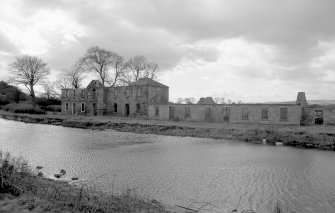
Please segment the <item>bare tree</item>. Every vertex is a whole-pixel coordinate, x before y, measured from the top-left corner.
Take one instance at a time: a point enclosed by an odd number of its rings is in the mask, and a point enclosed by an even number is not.
[[[56,89],[60,90],[63,89],[71,88],[71,84],[69,80],[65,74],[66,73],[62,72],[58,74],[56,78],[55,85]]]
[[[180,104],[182,104],[184,101],[184,99],[180,97],[177,99],[177,103]]]
[[[76,89],[80,88],[82,85],[82,81],[83,81],[85,77],[85,73],[83,68],[81,64],[78,62],[72,66],[71,67],[70,69],[65,69],[57,75],[56,80],[53,85],[58,94],[60,95],[61,92],[59,92],[63,89],[71,88]]]
[[[156,79],[159,68],[158,64],[152,62],[148,62],[146,58],[143,56],[137,56],[130,58],[126,63],[126,69],[124,73],[123,72],[122,82],[129,85],[134,82],[138,80],[140,78],[147,78]]]
[[[187,103],[185,104],[194,104],[196,102],[196,98],[194,97],[188,97],[190,98],[186,98],[183,100]]]
[[[147,63],[146,68],[144,72],[144,77],[149,78],[155,80],[157,79],[157,73],[159,69],[159,68],[158,64],[152,62],[148,62],[150,63]]]
[[[20,56],[16,57],[16,60],[9,66],[13,68],[13,73],[12,73],[14,81],[18,84],[21,84],[25,86],[28,90],[32,99],[35,108],[35,95],[34,86],[37,84],[42,84],[49,72],[49,68],[47,67],[47,63],[43,62],[40,58],[33,56],[25,55]]]
[[[109,84],[112,86],[116,86],[121,79],[123,75],[126,68],[126,65],[123,57],[115,53],[113,53],[111,59],[111,66],[113,69],[113,79],[112,77],[109,81]]]
[[[146,66],[147,62],[145,57],[143,56],[137,56],[130,58],[126,63],[126,69],[128,69],[124,72],[122,80],[123,82],[129,85],[133,82],[138,80],[140,78],[141,74],[146,68]]]
[[[82,64],[78,62],[79,63],[74,64],[70,69],[65,69],[63,72],[63,77],[65,77],[68,82],[72,87],[72,88],[76,89],[80,88],[83,80],[85,76],[84,70]]]
[[[216,104],[225,104],[225,98],[221,97],[222,98],[218,97],[215,97],[214,100]]]
[[[49,82],[45,82],[42,86],[43,86],[43,90],[44,90],[43,94],[48,100],[52,97],[57,94],[55,90],[54,84],[53,84]]]
[[[115,85],[118,81],[121,75],[119,72],[122,68],[123,58],[117,54],[111,51],[96,46],[88,49],[85,55],[80,59],[80,63],[83,69],[89,71],[94,72],[98,74],[101,80],[103,86],[105,86],[105,83],[112,83],[112,85]],[[110,69],[110,67],[114,67],[114,73],[112,74],[109,73]]]

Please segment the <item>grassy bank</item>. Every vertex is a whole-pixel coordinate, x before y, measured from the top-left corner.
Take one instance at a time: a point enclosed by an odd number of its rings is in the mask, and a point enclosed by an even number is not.
[[[18,113],[37,114],[46,114],[47,112],[60,113],[61,111],[61,105],[57,105],[59,101],[60,100],[55,99],[51,99],[49,100],[42,98],[38,98],[35,105],[30,101],[22,101],[18,103],[15,102],[9,103],[5,105],[0,105],[0,109],[13,113]]]
[[[32,170],[24,159],[12,157],[9,153],[4,153],[0,151],[0,212],[24,212],[28,211],[37,212],[151,212],[155,213],[168,211],[157,201],[146,200],[135,195],[129,190],[120,195],[108,195],[92,190],[84,183],[77,181],[75,186],[63,181],[58,181],[44,178],[40,168]]]
[[[273,144],[280,142],[285,145],[308,148],[316,148],[324,150],[335,150],[335,126],[303,126],[281,125],[240,124],[214,123],[186,122],[160,121],[154,120],[150,120],[143,118],[130,118],[106,116],[78,116],[56,115],[32,115],[28,114],[12,113],[0,110],[0,118],[32,123],[38,123],[54,125],[61,125],[67,127],[80,128],[97,129],[101,130],[110,129],[127,132],[133,132],[143,134],[154,134],[176,136],[182,136],[206,138],[225,139],[230,139],[255,143],[263,143],[264,138],[268,144]]]
[[[39,114],[44,114],[44,113],[38,105],[35,105],[35,108],[34,108],[32,103],[28,101],[23,101],[25,102],[17,103],[10,103],[6,105],[1,108],[2,110],[14,113],[22,113]]]

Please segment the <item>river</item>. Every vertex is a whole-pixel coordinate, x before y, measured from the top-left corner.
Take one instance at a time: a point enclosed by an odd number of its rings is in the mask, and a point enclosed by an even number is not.
[[[0,150],[10,152],[16,156],[22,156],[27,159],[32,166],[43,166],[44,176],[51,177],[61,169],[65,169],[67,173],[64,179],[69,180],[73,177],[78,177],[93,187],[109,193],[120,193],[127,189],[133,189],[133,192],[145,197],[158,200],[166,204],[188,206],[202,205],[202,201],[210,204],[205,208],[223,212],[234,209],[237,205],[240,210],[253,209],[260,213],[266,213],[271,211],[277,202],[286,207],[291,211],[309,213],[335,213],[335,152],[309,150],[280,146],[257,145],[227,140],[218,140],[201,138],[181,137],[129,133],[110,130],[99,131],[38,124],[30,124],[0,119]]]

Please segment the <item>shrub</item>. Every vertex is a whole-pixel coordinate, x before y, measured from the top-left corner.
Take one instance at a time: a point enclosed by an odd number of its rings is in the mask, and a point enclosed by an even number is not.
[[[42,106],[41,109],[47,111],[57,112],[61,112],[61,105],[50,105],[48,106]]]
[[[1,81],[0,82],[0,92],[1,90],[0,98],[0,105],[4,105],[9,103],[22,101],[23,100],[27,100],[28,96],[25,94],[18,88],[14,86],[9,85],[7,82]],[[2,102],[3,102],[4,101],[8,103],[1,103]]]
[[[33,108],[33,104],[28,102],[23,102],[18,104],[14,103],[11,103],[4,106],[3,107],[2,109],[6,111],[8,111],[16,113],[21,113],[38,114],[44,114],[44,113],[38,105],[35,106],[35,109]]]
[[[0,99],[0,107],[2,105],[6,105],[10,103],[9,101],[4,99]]]
[[[29,173],[30,172],[27,166],[27,162],[21,158],[15,158],[11,157],[9,153],[4,153],[0,151],[0,182],[3,184],[0,184],[0,191],[3,193],[7,193],[16,196],[20,195],[24,187],[19,184],[20,181],[21,183],[22,178],[26,177]]]
[[[61,104],[61,100],[60,99],[50,98],[51,99],[43,98],[36,98],[36,103],[41,106],[59,105]]]

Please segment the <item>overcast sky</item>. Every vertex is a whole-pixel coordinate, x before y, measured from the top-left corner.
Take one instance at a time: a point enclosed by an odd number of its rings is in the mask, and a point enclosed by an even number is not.
[[[49,0],[0,0],[0,80],[8,73],[8,64],[14,60],[15,56],[22,54],[29,54],[38,56],[48,63],[52,73],[50,81],[61,69],[70,67],[89,47],[97,45],[118,53],[126,58],[137,55],[143,55],[160,65],[159,81],[170,87],[170,98],[173,102],[179,97],[203,97],[208,96],[229,98],[235,101],[254,102],[295,100],[298,91],[305,91],[308,99],[335,99],[335,0],[329,0],[168,0]]]

